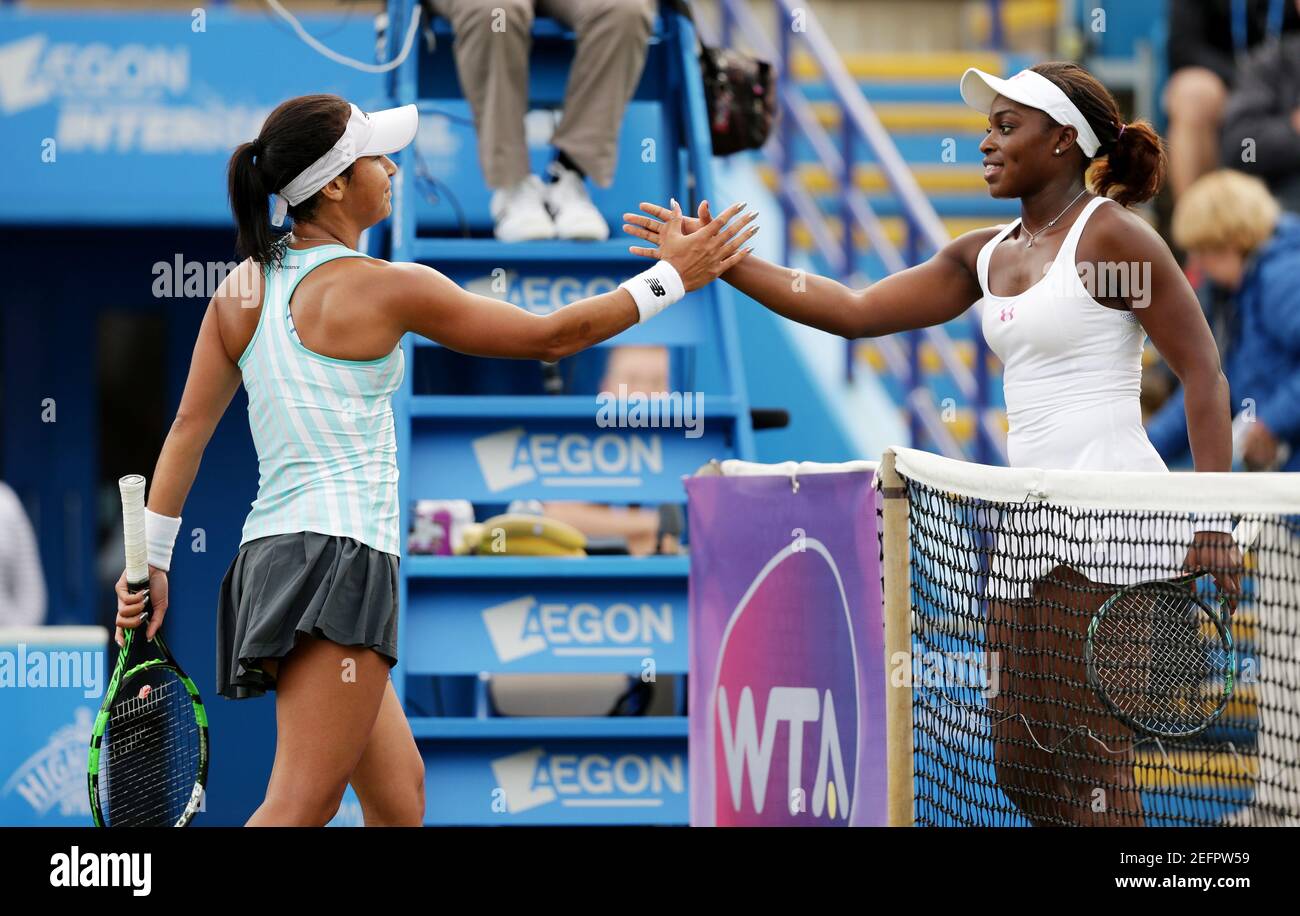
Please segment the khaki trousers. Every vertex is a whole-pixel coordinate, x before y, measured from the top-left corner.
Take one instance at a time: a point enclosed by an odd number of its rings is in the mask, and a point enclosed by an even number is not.
[[[480,164],[490,188],[499,189],[515,184],[530,173],[523,118],[528,111],[531,28],[535,13],[559,20],[577,33],[576,52],[566,86],[563,116],[552,141],[597,184],[607,188],[613,180],[619,130],[626,106],[639,82],[654,21],[655,0],[433,0],[436,10],[451,21],[456,36],[454,50],[459,81],[470,102],[478,135]]]

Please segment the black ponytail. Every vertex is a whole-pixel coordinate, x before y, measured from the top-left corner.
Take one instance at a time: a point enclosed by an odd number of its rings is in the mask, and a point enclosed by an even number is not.
[[[320,94],[298,97],[285,101],[268,115],[257,138],[236,148],[228,165],[228,197],[237,229],[236,250],[238,257],[252,259],[258,263],[279,266],[283,255],[284,231],[275,229],[270,222],[269,195],[276,192],[328,151],[344,133],[351,113],[349,102],[336,95]],[[318,192],[310,198],[288,208],[288,215],[295,220],[310,220],[319,206],[320,196]],[[353,169],[350,164],[341,174],[349,178]]]
[[[237,226],[236,253],[239,258],[251,258],[260,264],[278,263],[279,259],[276,243],[278,236],[272,234],[268,211],[268,191],[257,158],[259,140],[239,145],[231,158],[228,171],[228,192],[231,209]]]

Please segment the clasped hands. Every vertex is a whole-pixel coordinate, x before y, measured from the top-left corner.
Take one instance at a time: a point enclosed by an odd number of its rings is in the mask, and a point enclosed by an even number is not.
[[[696,217],[685,216],[674,198],[668,208],[645,202],[640,204],[641,213],[625,213],[623,230],[630,235],[650,243],[656,247],[630,246],[629,253],[648,258],[668,261],[678,272],[687,291],[698,289],[725,273],[745,259],[754,249],[744,246],[758,231],[758,225],[749,226],[759,213],[752,212],[739,216],[748,204],[734,204],[716,217],[712,217],[707,200],[700,203]]]

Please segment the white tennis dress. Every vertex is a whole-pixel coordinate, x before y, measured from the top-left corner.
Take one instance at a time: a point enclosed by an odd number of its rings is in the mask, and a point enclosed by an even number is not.
[[[1145,331],[1132,312],[1108,308],[1094,299],[1081,281],[1075,259],[1078,242],[1091,215],[1110,199],[1100,196],[1089,201],[1071,227],[1055,259],[1041,280],[1017,296],[998,296],[989,290],[989,265],[996,246],[1021,224],[1019,218],[1006,226],[979,251],[977,276],[984,296],[982,327],[986,341],[1004,364],[1004,389],[1009,423],[1008,456],[1011,467],[1097,471],[1168,471],[1143,428],[1139,400]],[[991,570],[990,593],[1003,598],[1028,593],[1027,583],[1063,562],[1098,582],[1125,583],[1178,574],[1191,537],[1190,526],[1168,519],[1063,511],[1058,508],[1005,513]]]

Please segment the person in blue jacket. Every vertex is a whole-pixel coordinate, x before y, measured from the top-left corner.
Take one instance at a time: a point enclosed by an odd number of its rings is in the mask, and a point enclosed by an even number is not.
[[[1282,210],[1262,181],[1234,170],[1221,170],[1199,178],[1179,201],[1173,215],[1173,240],[1190,254],[1191,262],[1221,294],[1210,324],[1216,328],[1224,373],[1229,383],[1234,420],[1234,462],[1248,470],[1300,470],[1300,217]],[[1183,463],[1190,452],[1182,388],[1178,388],[1147,423],[1147,436],[1167,464]]]

